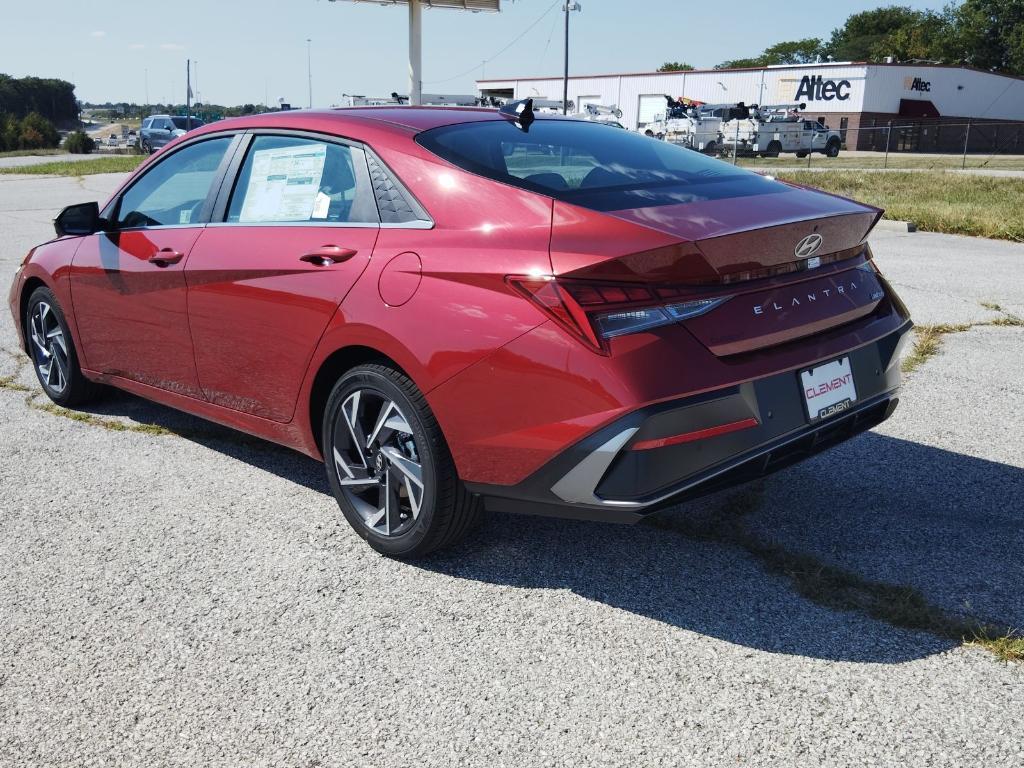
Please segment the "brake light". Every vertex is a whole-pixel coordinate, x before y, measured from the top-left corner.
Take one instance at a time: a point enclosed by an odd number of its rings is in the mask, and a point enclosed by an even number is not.
[[[607,354],[607,339],[659,327],[704,314],[728,300],[729,296],[666,303],[666,299],[681,297],[682,291],[676,288],[628,284],[615,284],[557,278],[552,276],[510,276],[506,277],[510,285],[544,311],[564,328],[596,351]]]

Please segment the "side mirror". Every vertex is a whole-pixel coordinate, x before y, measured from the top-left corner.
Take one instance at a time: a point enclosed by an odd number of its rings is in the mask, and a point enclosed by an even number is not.
[[[70,235],[77,236],[92,234],[102,229],[98,202],[92,202],[73,205],[64,208],[54,220],[54,228],[58,237]]]

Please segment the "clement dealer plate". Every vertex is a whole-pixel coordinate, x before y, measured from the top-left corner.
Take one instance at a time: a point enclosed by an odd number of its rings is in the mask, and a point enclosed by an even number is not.
[[[857,401],[857,396],[849,359],[847,356],[802,372],[800,376],[803,393],[810,421],[814,422],[848,410]]]

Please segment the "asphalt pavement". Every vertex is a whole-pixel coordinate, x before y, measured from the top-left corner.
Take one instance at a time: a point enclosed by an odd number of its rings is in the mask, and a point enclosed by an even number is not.
[[[741,514],[749,536],[871,584],[909,587],[943,612],[1024,628],[1024,328],[982,324],[1002,316],[982,301],[1024,316],[1024,245],[921,233],[880,233],[871,239],[877,259],[921,323],[976,323],[972,329],[945,337],[941,351],[907,378],[897,413],[881,427],[740,493],[726,493],[665,514],[661,525],[625,527],[506,515],[489,515],[471,541],[415,566],[388,560],[367,548],[342,519],[318,463],[274,446],[124,394],[111,394],[77,419],[47,411],[8,320],[0,326],[0,464],[0,765],[505,766],[728,766],[1021,765],[1024,761],[1024,666],[926,632],[905,630],[801,592],[792,575],[703,521]],[[105,198],[123,176],[71,178],[0,177],[0,274],[10,275],[31,245],[51,236],[50,220],[64,204]]]

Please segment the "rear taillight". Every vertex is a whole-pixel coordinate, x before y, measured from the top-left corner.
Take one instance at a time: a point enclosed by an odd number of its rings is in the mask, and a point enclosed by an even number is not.
[[[728,300],[729,296],[681,301],[682,293],[679,289],[635,284],[616,284],[556,278],[551,276],[507,276],[509,284],[539,307],[567,330],[596,351],[607,353],[607,339],[655,328],[704,314]]]

